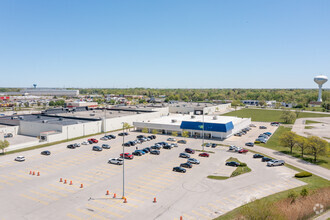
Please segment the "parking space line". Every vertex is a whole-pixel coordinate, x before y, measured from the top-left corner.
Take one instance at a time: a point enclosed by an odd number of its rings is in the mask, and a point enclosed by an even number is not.
[[[13,184],[9,182],[4,180],[0,180],[0,182],[4,183],[8,185],[12,186]]]
[[[74,193],[72,192],[76,192],[75,191],[59,186],[57,186],[53,184],[48,184],[51,186],[55,188],[63,190],[69,192]]]
[[[117,206],[118,202],[119,201],[115,201],[116,204],[111,204],[98,200],[93,200],[93,202],[94,202],[105,205],[111,207],[115,207],[113,208],[118,209],[125,212],[131,212],[131,210],[120,207]]]
[[[212,219],[194,210],[191,210],[191,212],[205,219]]]
[[[161,184],[169,185],[172,183],[169,183],[163,182],[159,180],[154,179],[149,181],[150,182],[157,182]],[[141,177],[139,177],[140,179],[143,178],[145,181],[145,178]],[[148,178],[148,180],[149,180],[149,179]]]
[[[28,199],[31,200],[41,203],[41,204],[48,205],[48,202],[43,201],[38,199],[24,194],[20,194],[20,196]]]
[[[226,204],[223,202],[219,200],[216,200],[216,202],[221,204],[225,206]]]
[[[87,205],[88,208],[89,206],[89,208],[98,210],[104,213],[107,213],[111,215],[115,216],[119,218],[123,218],[123,216],[107,210],[105,209],[90,205]]]
[[[148,194],[153,196],[156,194],[154,193],[153,193],[140,189],[128,186],[126,186],[126,188],[131,189],[136,191],[141,192],[145,194]]]
[[[67,213],[67,217],[68,217],[78,220],[82,220],[84,219],[70,213]]]
[[[175,181],[173,180],[163,179],[166,177],[158,177],[146,174],[144,175],[142,175],[150,178],[160,179],[171,183],[171,182]]]
[[[105,217],[99,215],[95,213],[91,213],[88,211],[80,209],[75,209],[79,212],[81,212],[90,216],[93,218],[97,218],[102,220],[106,220],[106,218],[103,218]]]
[[[10,174],[24,179],[31,179],[31,177],[30,176],[26,176],[14,173],[12,173]]]
[[[52,193],[57,194],[61,196],[66,197],[67,195],[68,194],[61,193],[53,190],[47,189],[43,187],[38,187],[41,189],[45,191],[51,192]]]
[[[162,190],[151,188],[147,186],[141,186],[140,184],[130,183],[128,184],[134,185],[138,187],[139,187],[150,190],[158,192],[162,191]]]
[[[32,190],[30,190],[30,192],[43,197],[53,200],[56,200],[54,201],[58,200],[58,199],[45,194]]]
[[[199,208],[209,213],[212,213],[212,211],[205,207],[201,206]]]
[[[196,219],[194,217],[190,216],[189,215],[184,213],[185,214],[182,214],[185,218],[190,219]]]
[[[8,180],[13,181],[22,182],[22,180],[20,180],[17,178],[7,176],[3,175],[0,175],[0,177],[3,177],[5,179],[10,179]]]
[[[140,184],[148,185],[152,185],[149,187],[156,187],[162,189],[166,188],[166,186],[155,185],[157,184],[154,183],[149,181],[145,181],[135,180],[133,181],[136,182]]]

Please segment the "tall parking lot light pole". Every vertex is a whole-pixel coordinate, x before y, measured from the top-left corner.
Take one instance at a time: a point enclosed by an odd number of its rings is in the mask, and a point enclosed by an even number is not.
[[[122,155],[123,155],[122,159],[123,157],[123,192],[122,197],[124,200],[125,192],[125,174],[124,176],[125,172],[124,173],[125,169],[124,170],[125,166],[124,151],[124,139],[125,135],[123,134],[123,145],[122,143],[123,150]],[[122,122],[123,126],[123,132],[124,134],[124,124],[126,123]]]

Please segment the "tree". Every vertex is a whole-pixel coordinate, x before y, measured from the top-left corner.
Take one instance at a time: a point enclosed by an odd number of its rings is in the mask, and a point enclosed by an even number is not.
[[[129,130],[131,127],[129,124],[125,122],[123,125],[124,130]]]
[[[9,147],[10,143],[6,140],[2,141],[0,141],[0,150],[1,148],[4,155],[5,153],[5,148]]]
[[[158,131],[155,129],[153,129],[152,132],[152,134],[156,135],[157,133],[158,135]]]
[[[236,111],[237,107],[237,106],[241,106],[243,104],[238,100],[234,100],[233,102],[232,100],[231,106],[235,108]]]
[[[293,123],[296,119],[296,114],[293,112],[289,110],[283,110],[281,117],[281,119],[285,122],[283,123],[289,124]]]
[[[308,149],[310,152],[314,157],[314,162],[318,161],[317,160],[317,157],[321,154],[326,152],[326,149],[328,145],[328,142],[316,136],[311,136],[307,138],[307,143]]]
[[[182,137],[188,138],[189,136],[189,132],[184,130],[182,132]]]
[[[300,108],[299,110],[298,108],[296,111],[295,109],[296,118],[298,118],[301,112]]]
[[[171,133],[172,136],[177,137],[178,136],[178,132],[174,131]]]
[[[289,131],[284,133],[280,136],[279,141],[282,146],[290,148],[290,151],[292,155],[292,150],[296,143],[296,139],[297,135],[295,132]]]
[[[307,141],[305,137],[299,136],[297,135],[295,138],[296,145],[299,149],[300,148],[302,159],[304,156],[304,151],[307,147]]]
[[[143,128],[142,131],[144,133],[148,133],[148,129],[147,128]]]

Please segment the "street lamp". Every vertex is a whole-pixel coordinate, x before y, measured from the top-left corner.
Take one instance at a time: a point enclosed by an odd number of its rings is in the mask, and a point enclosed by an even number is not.
[[[124,152],[124,136],[125,138],[124,131],[124,126],[125,124],[126,123],[122,122],[123,126],[123,145],[122,143],[123,150],[122,155],[123,155],[122,159],[123,157],[123,192],[122,197],[124,200],[125,192],[125,177],[124,173],[125,169],[124,170],[125,165]]]
[[[202,134],[202,149],[204,152],[204,111],[203,109],[202,114],[203,127]]]

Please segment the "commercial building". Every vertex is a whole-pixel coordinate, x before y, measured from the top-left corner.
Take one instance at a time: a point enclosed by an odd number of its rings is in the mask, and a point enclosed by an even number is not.
[[[204,132],[204,138],[225,139],[247,127],[251,124],[251,118],[243,118],[223,116],[195,115],[184,115],[176,114],[163,117],[153,119],[146,122],[135,122],[133,123],[137,130],[141,131],[146,128],[147,128],[150,133],[154,130],[157,130],[158,133],[167,134],[171,134],[172,132],[176,132],[181,136],[183,131],[189,131],[189,136],[196,137],[202,137]]]
[[[77,97],[79,94],[79,90],[72,90],[53,88],[26,88],[28,89],[23,89],[19,92],[24,95],[26,94],[30,95],[43,96],[68,96]]]
[[[213,114],[219,112],[223,112],[226,110],[231,107],[231,103],[220,104],[206,103],[201,103],[183,102],[175,102],[177,103],[173,103],[169,104],[169,111],[170,113],[181,114],[188,114],[201,115],[203,114],[208,115]]]

